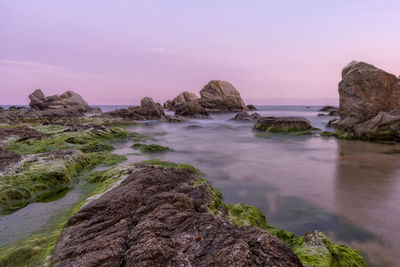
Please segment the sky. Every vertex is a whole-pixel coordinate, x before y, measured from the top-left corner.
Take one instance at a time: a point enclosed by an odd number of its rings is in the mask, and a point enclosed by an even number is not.
[[[207,81],[216,79],[229,81],[237,88],[246,103],[278,105],[282,104],[319,105],[338,103],[338,85],[342,68],[353,60],[368,62],[396,75],[400,75],[400,1],[370,0],[339,0],[331,1],[309,0],[282,0],[278,1],[256,0],[180,0],[107,0],[0,0],[0,104],[29,104],[28,94],[40,87],[46,95],[58,94],[70,89],[80,94],[91,104],[138,104],[143,96],[149,96],[160,102],[171,99],[184,90],[198,94]]]

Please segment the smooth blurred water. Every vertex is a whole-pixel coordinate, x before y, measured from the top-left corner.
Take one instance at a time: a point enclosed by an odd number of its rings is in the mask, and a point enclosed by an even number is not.
[[[360,250],[371,266],[397,266],[397,252],[400,248],[400,145],[381,144],[357,141],[348,141],[317,136],[264,135],[251,131],[255,122],[245,122],[231,121],[233,113],[211,114],[211,119],[192,120],[182,123],[145,122],[145,125],[128,127],[127,130],[153,135],[158,139],[157,143],[171,147],[174,150],[164,153],[144,154],[132,149],[132,141],[114,143],[114,153],[126,155],[130,161],[139,161],[153,157],[165,160],[191,164],[200,169],[203,174],[224,196],[227,203],[244,203],[256,206],[262,210],[271,224],[299,234],[316,229],[321,230],[340,243],[344,243]],[[333,117],[317,117],[320,107],[290,106],[258,106],[258,113],[264,116],[303,116],[310,120],[313,126],[324,130],[326,123]],[[34,203],[23,209],[21,213],[29,211],[25,218],[32,217],[43,213],[48,207],[48,203]],[[47,214],[57,214],[51,208]],[[62,208],[62,198],[57,206]],[[124,107],[114,106],[107,109]]]

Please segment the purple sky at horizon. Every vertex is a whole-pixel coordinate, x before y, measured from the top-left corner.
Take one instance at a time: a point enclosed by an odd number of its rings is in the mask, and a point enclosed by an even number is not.
[[[400,75],[400,1],[378,0],[350,0],[330,1],[308,0],[299,1],[223,0],[186,1],[158,0],[119,1],[93,0],[76,1],[58,0],[1,0],[0,5],[0,104],[28,104],[28,94],[39,87],[48,95],[72,90],[80,94],[91,104],[138,104],[142,97],[149,96],[160,102],[171,99],[184,90],[196,93],[211,79],[229,80],[239,91],[246,103],[261,104],[297,104],[301,105],[338,104],[337,86],[342,68],[352,60],[365,61],[396,75]]]

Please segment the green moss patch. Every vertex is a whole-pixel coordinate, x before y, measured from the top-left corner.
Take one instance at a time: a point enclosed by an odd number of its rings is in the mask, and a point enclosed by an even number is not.
[[[170,148],[166,146],[162,146],[157,144],[150,144],[136,143],[132,145],[132,148],[140,150],[143,152],[162,152],[170,150]]]
[[[171,168],[175,169],[180,168],[184,168],[189,169],[195,173],[199,173],[200,171],[194,167],[190,165],[177,163],[166,161],[162,161],[155,159],[150,159],[152,160],[147,160],[140,162],[140,163],[153,166],[158,166],[166,168]]]

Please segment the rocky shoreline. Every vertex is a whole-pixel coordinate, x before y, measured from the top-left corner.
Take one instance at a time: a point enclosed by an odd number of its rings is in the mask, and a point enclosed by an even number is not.
[[[90,107],[82,97],[71,91],[58,95],[46,97],[39,89],[30,95],[30,108],[12,108],[0,111],[0,172],[2,179],[0,187],[0,209],[3,214],[11,213],[31,203],[41,201],[53,195],[71,188],[77,180],[84,179],[94,186],[93,194],[105,193],[76,205],[65,220],[50,233],[39,238],[31,238],[0,249],[0,266],[21,266],[30,264],[54,266],[98,266],[197,265],[240,266],[257,265],[280,266],[367,266],[358,252],[343,245],[335,245],[320,231],[312,231],[301,237],[269,225],[259,209],[242,204],[230,205],[222,202],[222,194],[210,186],[192,166],[154,160],[138,163],[120,164],[127,159],[122,155],[112,154],[113,142],[120,140],[132,140],[136,142],[131,148],[147,153],[161,153],[172,148],[145,142],[154,138],[127,131],[123,126],[139,124],[146,120],[157,120],[163,122],[178,122],[190,118],[209,118],[210,112],[241,111],[233,120],[255,121],[254,130],[274,134],[313,134],[318,131],[306,118],[292,117],[261,117],[257,112],[250,115],[246,112],[255,108],[251,105],[246,106],[239,93],[230,83],[222,81],[210,81],[200,92],[200,98],[190,92],[183,92],[171,101],[165,102],[164,107],[175,111],[175,116],[169,117],[165,115],[163,107],[148,97],[143,98],[140,106],[104,113],[100,110]],[[393,110],[379,115],[379,123],[396,127],[398,113]],[[361,136],[372,122],[358,122],[351,130]],[[341,104],[341,121],[350,121],[344,115]],[[92,171],[97,166],[105,167],[104,171]],[[337,127],[341,130],[350,132],[349,128]],[[323,111],[334,112],[332,108]]]

